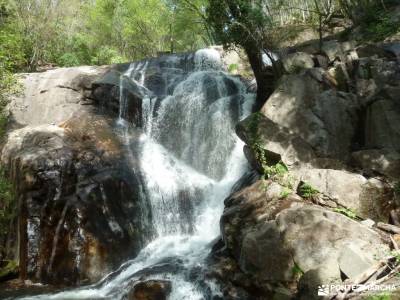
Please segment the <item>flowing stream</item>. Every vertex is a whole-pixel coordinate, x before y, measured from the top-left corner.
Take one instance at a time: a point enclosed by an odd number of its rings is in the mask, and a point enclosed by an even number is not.
[[[204,49],[192,54],[166,56],[156,59],[133,63],[121,78],[120,113],[116,128],[129,150],[127,157],[128,161],[136,159],[139,163],[139,170],[143,183],[142,201],[147,204],[151,212],[151,220],[147,220],[153,233],[148,239],[148,243],[135,258],[129,261],[94,285],[50,295],[37,296],[24,299],[123,299],[132,283],[136,280],[162,279],[171,281],[173,289],[168,299],[206,299],[221,294],[216,283],[198,276],[206,266],[206,260],[214,240],[219,236],[219,220],[223,210],[223,201],[229,194],[233,186],[247,170],[247,163],[242,152],[243,145],[236,136],[234,128],[239,120],[250,114],[256,96],[246,93],[246,87],[239,79],[223,72],[219,53],[212,49]],[[129,124],[126,117],[129,111],[128,95],[129,87],[141,95],[141,124]]]

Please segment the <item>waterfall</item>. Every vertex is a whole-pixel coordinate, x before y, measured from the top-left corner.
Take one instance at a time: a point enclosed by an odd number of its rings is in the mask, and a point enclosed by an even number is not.
[[[189,278],[188,274],[192,269],[205,267],[205,260],[210,251],[211,243],[219,234],[219,219],[223,210],[223,201],[229,194],[232,187],[247,169],[247,163],[243,156],[242,143],[236,136],[234,128],[238,121],[250,114],[255,98],[254,94],[247,94],[245,85],[239,79],[223,72],[220,54],[214,49],[204,49],[192,54],[164,56],[160,58],[131,64],[130,68],[121,76],[120,111],[118,125],[123,128],[123,136],[127,147],[131,147],[128,158],[139,162],[138,170],[143,180],[143,199],[150,205],[153,233],[146,247],[133,259],[125,263],[119,268],[94,285],[56,294],[32,297],[27,299],[122,299],[133,281],[140,278],[169,280],[173,283],[170,299],[205,299],[204,291]],[[141,124],[127,124],[126,119],[128,108],[126,93],[128,85],[141,93]],[[218,289],[212,281],[206,283],[209,289],[218,295]]]

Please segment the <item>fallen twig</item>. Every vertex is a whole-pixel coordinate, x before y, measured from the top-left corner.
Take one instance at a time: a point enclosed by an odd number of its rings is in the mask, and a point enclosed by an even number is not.
[[[391,233],[400,234],[400,227],[393,225],[380,222],[378,222],[377,225],[377,227],[383,230]]]

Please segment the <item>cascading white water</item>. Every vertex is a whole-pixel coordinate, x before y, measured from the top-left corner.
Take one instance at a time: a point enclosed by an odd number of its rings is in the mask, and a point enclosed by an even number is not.
[[[250,113],[255,98],[254,94],[247,94],[245,86],[239,79],[230,76],[221,70],[221,60],[217,50],[207,49],[198,51],[194,56],[186,55],[184,59],[193,61],[195,66],[185,70],[187,66],[182,63],[182,57],[170,56],[160,63],[152,66],[147,62],[133,63],[127,72],[121,78],[120,126],[124,127],[124,136],[127,146],[135,142],[137,150],[131,152],[132,158],[136,155],[140,165],[140,170],[144,183],[144,193],[151,208],[154,237],[135,259],[129,261],[95,285],[56,294],[32,297],[29,299],[122,299],[131,283],[143,276],[147,279],[166,279],[172,281],[172,291],[169,299],[204,299],[203,290],[189,280],[186,275],[187,271],[204,265],[206,257],[210,251],[210,244],[219,234],[219,221],[223,208],[223,202],[234,184],[246,172],[247,164],[242,152],[242,144],[236,136],[234,130],[235,124]],[[157,80],[163,82],[162,86],[157,86],[158,90],[142,98],[142,123],[143,131],[134,142],[124,119],[127,109],[126,98],[124,94],[125,83],[128,79],[141,88],[152,91],[151,83],[146,83],[147,75],[155,73],[156,66],[158,74]],[[209,289],[218,292],[213,282],[207,282]],[[155,267],[170,266],[154,273]]]

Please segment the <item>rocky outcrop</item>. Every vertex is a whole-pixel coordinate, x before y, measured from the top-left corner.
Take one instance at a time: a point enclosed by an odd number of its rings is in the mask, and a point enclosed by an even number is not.
[[[52,70],[42,73],[20,74],[20,81],[23,89],[21,93],[11,101],[8,107],[11,115],[12,125],[18,127],[30,125],[33,126],[45,124],[57,124],[71,117],[76,112],[81,111],[87,111],[92,108],[86,104],[92,103],[90,96],[92,82],[99,78],[107,72],[108,68],[104,67],[78,67],[74,68],[63,68]]]
[[[253,143],[254,134],[256,134],[261,147],[267,151],[267,158],[276,162],[281,160],[289,166],[293,165],[301,161],[307,162],[315,158],[314,149],[302,138],[292,133],[286,128],[275,123],[261,114],[257,115],[253,115],[238,124],[236,130],[239,137],[249,146],[245,147],[245,154],[248,158],[250,162],[256,169],[260,169],[255,158],[255,154],[251,146]]]
[[[271,181],[258,181],[252,185],[234,194],[225,201],[225,209],[221,221],[221,230],[226,247],[236,259],[241,270],[255,281],[259,289],[265,290],[282,285],[296,293],[295,282],[300,282],[299,289],[303,289],[302,293],[312,295],[317,289],[318,285],[342,282],[341,272],[349,278],[353,278],[366,270],[387,254],[388,247],[378,234],[369,228],[338,213],[316,206],[294,194],[286,195],[282,193],[284,188],[278,183]],[[345,259],[360,259],[364,264],[356,264],[353,268]],[[318,281],[309,282],[306,278],[319,274]],[[295,285],[288,284],[290,281]]]
[[[297,66],[295,72],[286,68],[287,74],[282,77],[273,93],[260,110],[238,124],[236,133],[246,144],[244,152],[251,165],[266,178],[236,192],[225,200],[225,208],[221,221],[222,236],[226,251],[219,260],[221,265],[224,260],[236,275],[228,278],[225,285],[227,293],[236,285],[249,292],[253,290],[259,299],[272,299],[276,297],[299,299],[318,299],[316,293],[318,285],[326,284],[342,284],[344,279],[349,282],[373,266],[390,252],[389,237],[374,226],[375,222],[399,224],[397,188],[400,173],[398,132],[400,115],[399,96],[399,63],[395,55],[380,45],[357,45],[353,42],[330,41],[323,44],[322,53],[310,52],[318,68],[302,63],[297,64],[296,58],[308,56],[302,52],[292,56],[294,61],[283,59],[284,64]],[[286,165],[288,172],[276,169],[277,163]],[[216,273],[223,267],[217,264]],[[301,48],[306,52],[312,48]],[[222,255],[217,250],[215,256]]]
[[[286,72],[290,73],[294,73],[299,70],[310,68],[314,68],[314,62],[311,56],[306,53],[300,52],[295,52],[297,53],[290,54],[285,57],[282,61],[283,67]]]
[[[99,93],[99,89],[112,86],[120,92],[118,82],[106,79],[126,65],[111,67],[83,67],[52,70],[47,72],[22,75],[24,93],[10,102],[11,128],[21,128],[10,132],[3,148],[1,159],[14,184],[19,209],[18,226],[11,234],[18,238],[14,252],[19,254],[20,278],[46,283],[73,285],[93,282],[117,267],[125,260],[136,255],[151,234],[151,228],[147,225],[152,216],[141,198],[141,179],[134,171],[136,167],[125,160],[125,149],[113,126],[115,112],[104,104],[109,95]]]
[[[145,239],[144,235],[149,232],[144,228],[140,218],[146,215],[139,198],[140,182],[126,165],[121,156],[123,150],[105,118],[93,116],[85,118],[81,115],[63,123],[62,127],[51,125],[22,128],[11,133],[3,150],[2,159],[3,163],[8,166],[12,181],[16,183],[16,193],[19,199],[19,256],[21,277],[49,283],[76,284],[96,280],[139,251]],[[113,253],[120,253],[116,257]]]
[[[371,174],[375,173],[383,175],[394,180],[400,178],[400,153],[396,151],[389,149],[372,149],[368,150],[362,150],[352,153],[352,157],[355,164],[361,168],[364,172],[371,175]]]
[[[358,122],[358,101],[355,95],[336,91],[328,88],[329,80],[322,70],[314,69],[314,71],[300,74],[284,76],[276,90],[261,109],[261,113],[266,119],[262,118],[255,126],[262,141],[263,147],[270,151],[281,154],[285,163],[291,165],[297,162],[310,162],[315,156],[329,158],[346,158],[351,151],[353,138],[356,133]],[[246,143],[251,144],[245,133],[246,129],[253,132],[253,128],[249,129],[251,117],[238,126],[238,134]]]
[[[348,208],[355,212],[361,217],[365,219],[369,218],[378,221],[388,222],[390,211],[395,208],[393,188],[384,181],[374,178],[368,179],[359,174],[341,170],[307,168],[296,172],[299,180],[308,184],[331,199],[334,199],[338,204]]]
[[[387,148],[399,151],[400,149],[400,130],[398,126],[400,123],[400,109],[399,104],[394,101],[383,99],[375,102],[370,105],[367,110],[366,122],[365,141],[366,147],[373,149],[379,148],[377,149]]]

